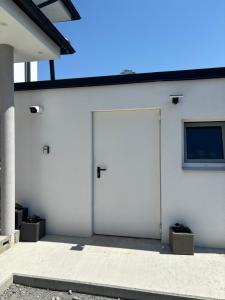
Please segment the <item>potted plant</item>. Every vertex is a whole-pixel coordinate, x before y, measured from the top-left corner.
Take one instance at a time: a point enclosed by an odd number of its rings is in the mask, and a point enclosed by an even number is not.
[[[183,224],[176,223],[175,225],[170,227],[170,231],[169,236],[171,250],[173,254],[188,255],[193,255],[194,253],[194,235],[192,231],[188,227],[183,225]]]
[[[36,242],[42,238],[45,234],[46,228],[45,230],[46,224],[46,223],[45,219],[42,219],[38,216],[35,215],[31,217],[27,217],[25,221],[22,222],[21,227],[21,231],[20,235],[21,237],[21,241],[30,242]]]
[[[21,227],[22,221],[24,221],[28,216],[28,208],[23,207],[23,206],[18,203],[16,203],[15,208],[15,229],[20,229]]]

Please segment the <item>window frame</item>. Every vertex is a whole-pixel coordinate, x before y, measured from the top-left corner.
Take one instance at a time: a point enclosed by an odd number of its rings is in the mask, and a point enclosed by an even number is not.
[[[210,168],[208,169],[214,168],[218,169],[217,168],[221,169],[221,168],[225,169],[225,121],[184,121],[183,126],[184,133],[183,140],[183,146],[184,144],[183,151],[183,168]],[[218,127],[218,126],[222,128],[222,139],[224,155],[224,159],[188,159],[187,156],[187,138],[186,129],[192,127]]]

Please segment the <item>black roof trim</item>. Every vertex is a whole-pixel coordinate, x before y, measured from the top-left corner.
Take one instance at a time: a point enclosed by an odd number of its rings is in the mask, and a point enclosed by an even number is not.
[[[32,1],[24,0],[13,0],[13,1],[19,8],[23,10],[26,15],[32,19],[32,21],[38,25],[42,31],[43,31],[59,46],[61,50],[61,54],[72,54],[76,52],[69,42],[58,30],[51,22]]]
[[[221,68],[197,69],[188,70],[174,71],[134,74],[122,75],[105,76],[95,77],[77,78],[73,79],[66,79],[50,81],[43,81],[20,83],[15,83],[15,91],[31,90],[50,89],[62,88],[83,87],[97,86],[126,84],[143,83],[149,82],[172,81],[193,80],[206,79],[225,78],[225,67]]]
[[[71,0],[61,0],[64,5],[68,10],[71,16],[71,19],[74,20],[80,20],[81,18],[81,17],[76,9],[73,4]]]

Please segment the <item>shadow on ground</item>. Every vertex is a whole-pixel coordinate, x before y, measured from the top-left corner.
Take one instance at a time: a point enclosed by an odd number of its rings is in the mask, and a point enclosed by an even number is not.
[[[64,243],[68,243],[74,245],[70,249],[74,251],[83,251],[86,246],[105,247],[127,249],[131,249],[135,250],[146,251],[157,252],[161,254],[172,254],[168,245],[162,244],[160,240],[137,238],[118,237],[112,236],[95,235],[91,237],[84,238],[78,237],[70,237],[60,236],[48,235],[41,240],[46,242]],[[195,247],[195,253],[204,253],[225,254],[225,249],[216,249],[199,247]]]

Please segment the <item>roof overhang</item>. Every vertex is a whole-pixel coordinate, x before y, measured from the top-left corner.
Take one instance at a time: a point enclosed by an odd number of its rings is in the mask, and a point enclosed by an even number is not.
[[[60,22],[65,21],[78,20],[81,18],[79,14],[73,4],[71,0],[33,0],[33,1],[42,11],[49,19],[52,22]]]
[[[23,0],[9,0],[14,2],[41,30],[51,39],[52,39],[55,44],[60,47],[60,50],[61,54],[72,54],[76,52],[70,43],[58,30],[52,23],[41,11],[36,5],[33,1]]]
[[[38,60],[56,59],[62,54],[71,54],[75,52],[71,45],[32,1],[22,0],[0,0],[0,44],[7,44],[14,47],[14,58],[15,62],[33,61]]]

